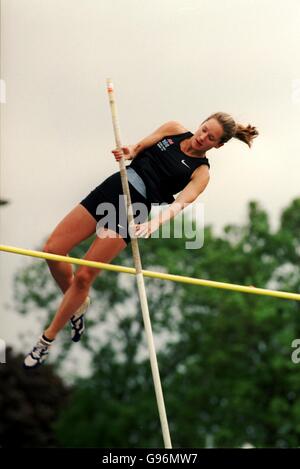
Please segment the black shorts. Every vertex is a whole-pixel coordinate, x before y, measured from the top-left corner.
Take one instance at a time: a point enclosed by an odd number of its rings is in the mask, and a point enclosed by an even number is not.
[[[102,227],[112,230],[122,236],[127,245],[131,240],[128,228],[126,205],[122,187],[120,172],[116,172],[99,185],[86,196],[80,203],[83,206],[87,209],[97,222],[97,233],[99,234]],[[142,223],[146,221],[151,210],[151,203],[143,196],[129,183],[134,220],[136,224]]]

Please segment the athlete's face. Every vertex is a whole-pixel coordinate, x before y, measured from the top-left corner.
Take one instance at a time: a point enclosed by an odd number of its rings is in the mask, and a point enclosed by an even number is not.
[[[212,148],[219,148],[224,144],[219,142],[223,134],[223,128],[216,119],[213,118],[208,120],[201,124],[201,125],[197,130],[194,135],[191,139],[191,143],[192,147],[196,150],[203,151],[207,151]]]

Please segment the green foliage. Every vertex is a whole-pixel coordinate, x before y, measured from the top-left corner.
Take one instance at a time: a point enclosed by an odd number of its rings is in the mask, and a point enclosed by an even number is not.
[[[6,354],[6,364],[0,365],[0,413],[1,417],[0,422],[0,447],[7,448],[50,447],[55,447],[60,445],[53,431],[53,425],[67,401],[69,390],[63,382],[54,372],[52,367],[47,365],[36,370],[25,370],[22,366],[24,356],[15,353],[9,347]]]
[[[204,447],[209,436],[216,447],[230,447],[249,442],[256,446],[279,447],[298,446],[300,434],[300,404],[297,399],[300,382],[299,367],[291,361],[291,342],[300,336],[300,306],[299,302],[150,279],[145,279],[149,307],[158,353],[158,358],[172,438],[174,446]],[[90,352],[91,366],[89,377],[76,379],[71,400],[55,424],[58,440],[65,446],[102,447],[163,446],[137,291],[134,277],[104,271],[93,284],[92,294],[93,306],[89,315],[88,332],[82,345],[76,345],[79,354],[83,346]],[[255,201],[249,204],[248,220],[244,226],[226,226],[222,235],[216,236],[211,227],[206,227],[204,247],[200,250],[185,250],[185,240],[173,238],[141,240],[140,245],[144,268],[245,285],[300,292],[299,257],[300,198],[283,212],[279,229],[274,234],[270,228],[267,214]],[[20,313],[29,314],[31,306],[39,307],[45,318],[49,311],[55,312],[60,296],[45,266],[35,261],[18,274],[16,282],[16,297]],[[130,249],[123,251],[115,263],[132,266]],[[91,240],[74,249],[72,256],[83,257]],[[67,362],[70,352],[69,336],[61,353]]]

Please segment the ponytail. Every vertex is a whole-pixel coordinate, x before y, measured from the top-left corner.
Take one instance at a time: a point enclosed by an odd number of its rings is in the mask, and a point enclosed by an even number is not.
[[[250,148],[252,144],[253,139],[257,137],[259,134],[258,129],[257,131],[256,127],[252,126],[249,124],[245,126],[241,124],[236,124],[236,129],[234,134],[233,137],[238,139],[238,140],[242,141],[247,144]]]

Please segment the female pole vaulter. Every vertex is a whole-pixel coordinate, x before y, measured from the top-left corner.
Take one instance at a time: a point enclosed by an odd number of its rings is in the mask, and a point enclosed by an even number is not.
[[[144,207],[133,227],[133,235],[139,237],[149,237],[162,224],[176,216],[183,208],[192,203],[205,189],[209,181],[209,162],[206,155],[209,150],[220,148],[232,138],[237,138],[251,147],[252,141],[258,134],[257,129],[250,125],[245,126],[236,122],[229,114],[217,112],[205,119],[194,134],[177,121],[171,121],[166,123],[135,145],[112,151],[117,162],[123,155],[126,160],[132,160],[131,164],[126,168],[133,206]],[[97,231],[97,236],[84,257],[87,260],[109,263],[129,244],[131,239],[127,222],[126,207],[123,195],[120,172],[116,172],[89,193],[56,227],[44,246],[44,252],[66,255],[77,245]],[[58,332],[70,321],[71,327],[71,337],[74,342],[79,341],[84,331],[84,316],[90,303],[89,290],[100,270],[86,266],[80,266],[74,275],[71,264],[47,260],[52,275],[64,295],[61,303],[51,323],[44,331],[24,361],[25,368],[35,368],[46,360],[50,348]],[[152,203],[170,203],[165,210],[155,218],[147,221]],[[105,209],[112,213],[108,217],[104,214]],[[173,194],[179,194],[174,201]]]

